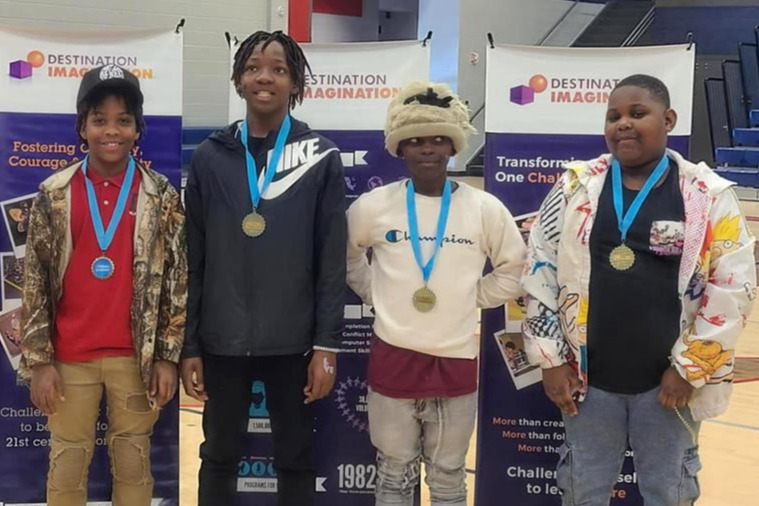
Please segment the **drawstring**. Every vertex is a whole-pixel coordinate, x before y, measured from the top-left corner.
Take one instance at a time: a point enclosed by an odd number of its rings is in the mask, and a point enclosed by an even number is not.
[[[692,437],[693,445],[697,447],[697,435],[695,431],[690,424],[684,417],[680,412],[676,406],[674,409],[677,415],[680,420],[684,425]]]

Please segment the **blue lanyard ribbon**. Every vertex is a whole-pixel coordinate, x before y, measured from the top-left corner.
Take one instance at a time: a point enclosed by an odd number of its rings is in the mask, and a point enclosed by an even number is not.
[[[272,155],[265,172],[264,180],[259,190],[257,168],[256,163],[248,148],[248,127],[247,120],[243,120],[241,128],[241,140],[245,150],[248,182],[252,203],[254,210],[258,207],[261,197],[266,191],[273,179],[287,139],[291,126],[291,122],[289,113],[285,118],[280,128]]]
[[[615,159],[612,164],[613,201],[618,223],[618,228],[621,234],[622,242],[626,241],[627,234],[630,228],[646,199],[655,185],[660,179],[670,164],[666,153],[653,172],[651,173],[646,182],[632,203],[626,214],[624,214],[624,207],[622,191],[622,177],[620,163]]]
[[[89,208],[92,221],[95,231],[98,244],[101,250],[105,253],[112,242],[117,228],[122,218],[131,189],[133,181],[136,165],[133,157],[130,155],[126,174],[120,190],[115,209],[106,230],[102,220],[94,187],[91,181],[87,176],[88,162],[88,155],[84,160],[82,166],[82,171],[85,178]]]
[[[413,181],[409,179],[407,187],[407,210],[410,239],[414,255],[417,263],[422,271],[425,286],[427,284],[432,272],[436,258],[443,241],[447,223],[450,208],[451,196],[451,184],[449,180],[446,180],[443,192],[435,242],[435,246],[432,255],[425,265],[422,256],[415,201],[415,193]]]

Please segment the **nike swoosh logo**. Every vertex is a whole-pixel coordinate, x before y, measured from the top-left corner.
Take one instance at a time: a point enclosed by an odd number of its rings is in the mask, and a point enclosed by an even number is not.
[[[324,159],[330,153],[337,150],[337,148],[330,148],[311,159],[299,167],[293,170],[280,180],[274,181],[270,184],[265,193],[260,197],[266,200],[272,200],[282,195],[312,168]],[[263,184],[263,178],[266,170],[262,170],[259,180],[259,185]]]

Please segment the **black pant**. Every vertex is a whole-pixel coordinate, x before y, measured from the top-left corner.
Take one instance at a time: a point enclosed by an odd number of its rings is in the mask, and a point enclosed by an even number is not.
[[[313,451],[314,417],[311,406],[304,404],[305,397],[303,391],[307,381],[307,371],[311,354],[251,358],[247,357],[228,357],[206,354],[203,358],[205,387],[209,397],[203,412],[203,430],[205,439],[200,448],[201,466],[199,474],[199,506],[231,506],[235,505],[236,485],[239,462],[246,448],[244,442],[252,399],[252,384],[255,379],[264,381],[266,390],[266,404],[269,412],[274,444],[274,464],[278,480],[278,506],[309,506],[314,503],[315,475],[312,455]]]

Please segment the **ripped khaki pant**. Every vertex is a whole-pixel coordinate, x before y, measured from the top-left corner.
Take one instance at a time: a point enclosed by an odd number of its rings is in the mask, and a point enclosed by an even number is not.
[[[47,483],[48,506],[86,506],[88,473],[95,445],[96,427],[103,390],[106,394],[108,409],[108,427],[106,435],[113,479],[113,506],[149,506],[151,501],[154,482],[150,469],[150,435],[160,412],[152,407],[140,378],[135,357],[107,357],[88,362],[55,364],[62,379],[65,401],[58,404],[58,412],[48,418],[51,437],[50,465]]]

